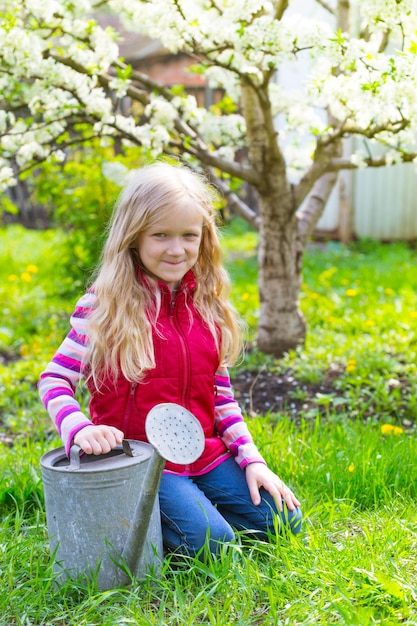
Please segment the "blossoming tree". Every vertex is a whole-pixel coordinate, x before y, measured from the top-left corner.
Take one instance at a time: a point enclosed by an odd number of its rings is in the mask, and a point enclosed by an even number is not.
[[[178,154],[195,167],[201,166],[238,212],[259,229],[259,272],[260,318],[257,344],[262,351],[279,355],[303,342],[307,328],[298,304],[303,253],[341,169],[383,165],[416,159],[417,97],[417,0],[291,0],[25,0],[0,0],[0,185],[4,188],[13,184],[20,172],[45,159],[65,159],[65,150],[92,137],[110,137],[149,148],[155,154]],[[100,26],[94,18],[98,9],[116,13],[128,29],[159,39],[171,52],[185,52],[195,59],[195,70],[205,74],[211,86],[222,89],[227,96],[222,104],[211,111],[198,106],[193,96],[158,83],[125,63],[119,56],[117,32]],[[235,177],[256,189],[259,210],[255,213],[227,185]],[[280,82],[280,67],[295,68],[302,63],[304,75],[296,90],[288,90]],[[369,151],[346,155],[342,144],[347,137],[366,137]],[[308,16],[306,5],[317,8]],[[372,149],[379,144],[384,151]]]

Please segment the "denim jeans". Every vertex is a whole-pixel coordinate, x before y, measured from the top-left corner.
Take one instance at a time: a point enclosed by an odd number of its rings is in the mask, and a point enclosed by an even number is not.
[[[281,530],[283,525],[287,525],[294,534],[300,532],[302,514],[299,508],[289,512],[284,502],[282,513],[278,511],[274,500],[268,492],[261,487],[261,502],[257,507],[252,503],[244,472],[233,458],[229,458],[207,474],[192,477],[169,474],[162,474],[159,497],[164,545],[167,550],[194,555],[200,551],[208,537],[210,552],[217,553],[222,542],[231,542],[234,538],[234,530],[246,531],[264,540],[269,533],[275,534],[277,528]]]

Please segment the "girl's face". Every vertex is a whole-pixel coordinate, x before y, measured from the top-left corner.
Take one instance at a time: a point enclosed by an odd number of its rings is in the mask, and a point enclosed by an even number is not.
[[[137,242],[139,256],[144,267],[153,277],[166,283],[171,290],[176,288],[184,276],[197,262],[202,235],[203,225],[203,218],[192,203],[186,201],[180,207],[168,212],[150,227],[139,233]]]

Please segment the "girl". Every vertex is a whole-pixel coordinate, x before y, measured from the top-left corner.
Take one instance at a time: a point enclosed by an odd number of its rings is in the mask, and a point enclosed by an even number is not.
[[[40,395],[68,451],[74,442],[86,453],[98,455],[108,452],[125,438],[146,441],[144,422],[149,409],[160,402],[171,402],[183,405],[198,418],[205,432],[205,448],[200,458],[189,466],[166,463],[159,494],[163,536],[166,549],[194,555],[201,551],[208,536],[209,548],[215,554],[221,542],[232,541],[233,529],[246,530],[264,538],[286,523],[294,534],[301,529],[300,503],[290,489],[267,466],[254,444],[232,392],[226,365],[234,362],[241,348],[241,337],[237,315],[228,301],[229,279],[221,263],[221,255],[210,191],[205,182],[187,168],[158,163],[134,172],[121,195],[115,210],[100,264],[93,285],[79,301],[71,320],[72,328],[38,382]],[[74,394],[81,377],[86,379],[90,394],[89,419],[82,412]]]

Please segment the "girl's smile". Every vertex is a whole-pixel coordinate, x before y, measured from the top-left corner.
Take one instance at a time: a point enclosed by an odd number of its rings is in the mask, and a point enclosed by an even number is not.
[[[202,215],[197,211],[192,203],[188,202],[175,209],[167,211],[163,218],[153,223],[153,225],[138,234],[138,251],[142,264],[149,274],[166,283],[171,290],[177,287],[183,277],[197,262],[202,235],[203,223]]]

